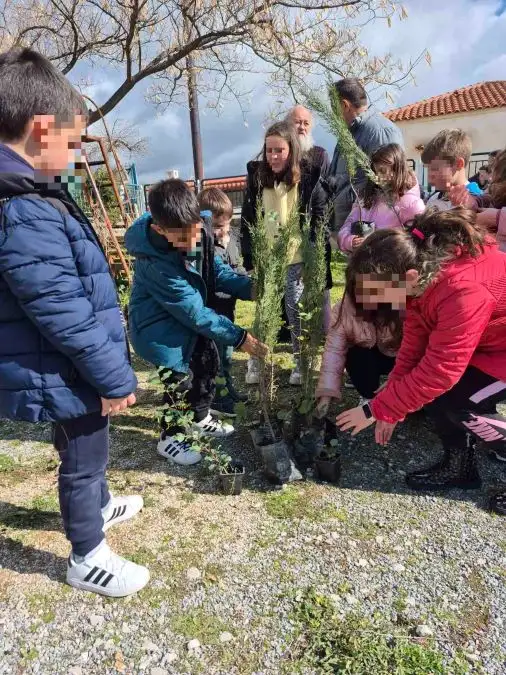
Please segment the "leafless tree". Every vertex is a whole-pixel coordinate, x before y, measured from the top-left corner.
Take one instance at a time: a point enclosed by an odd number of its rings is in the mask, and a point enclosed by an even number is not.
[[[44,53],[66,74],[70,74],[79,62],[121,74],[121,82],[100,106],[103,115],[108,115],[141,81],[151,78],[150,98],[161,107],[182,99],[189,57],[197,70],[200,92],[206,96],[209,105],[219,109],[230,97],[243,104],[248,91],[244,84],[248,75],[255,72],[265,75],[266,86],[296,92],[300,83],[315,80],[325,72],[340,76],[355,75],[367,82],[402,86],[423,54],[404,65],[388,54],[380,58],[369,54],[361,39],[361,30],[372,21],[387,22],[405,17],[405,10],[393,0],[0,0],[0,49],[16,45],[27,45]],[[98,121],[101,113],[93,111],[91,121]]]

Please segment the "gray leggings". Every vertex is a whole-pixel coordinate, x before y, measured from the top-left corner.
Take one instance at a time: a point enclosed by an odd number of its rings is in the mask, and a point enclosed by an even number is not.
[[[303,263],[297,263],[288,266],[285,293],[285,307],[290,329],[293,354],[296,362],[298,366],[300,350],[299,341],[301,333],[301,324],[298,304],[299,304],[304,289],[302,279]]]

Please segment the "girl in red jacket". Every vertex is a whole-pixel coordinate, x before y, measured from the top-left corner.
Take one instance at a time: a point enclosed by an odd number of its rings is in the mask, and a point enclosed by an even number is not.
[[[385,302],[395,309],[406,310],[402,343],[393,369],[385,386],[370,403],[341,413],[336,420],[342,431],[351,429],[353,436],[376,421],[376,441],[383,445],[389,441],[396,424],[404,420],[407,414],[428,406],[443,446],[444,456],[437,464],[408,475],[407,482],[414,489],[478,488],[481,484],[475,457],[476,437],[493,449],[506,447],[506,418],[497,414],[496,404],[506,400],[506,256],[498,250],[496,242],[476,225],[476,214],[470,210],[458,208],[444,212],[430,210],[416,217],[408,230],[385,230],[373,233],[354,254],[351,261],[356,277],[358,301],[372,309]],[[491,509],[506,515],[506,492],[493,496]]]

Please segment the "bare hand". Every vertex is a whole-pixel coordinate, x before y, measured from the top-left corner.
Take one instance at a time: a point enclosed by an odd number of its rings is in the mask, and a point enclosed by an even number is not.
[[[448,195],[452,204],[454,207],[463,206],[467,208],[476,209],[477,207],[477,201],[469,192],[465,185],[455,185],[448,188]]]
[[[351,245],[352,245],[352,249],[356,249],[357,248],[362,244],[365,239],[365,237],[360,237],[356,236],[354,237],[353,237]]]
[[[268,346],[258,340],[249,333],[247,333],[246,338],[242,345],[241,344],[240,350],[245,352],[251,355],[251,356],[263,359],[267,356],[269,349],[268,351]]]
[[[476,221],[478,225],[487,230],[491,232],[497,232],[498,222],[498,209],[492,208],[486,208],[477,213],[476,217]]]
[[[390,423],[383,421],[376,421],[375,434],[375,438],[376,442],[380,445],[386,445],[391,439],[392,435],[397,423]]]
[[[123,398],[117,399],[108,399],[101,397],[102,408],[101,412],[101,416],[114,415],[118,413],[135,404],[136,400],[135,394],[133,393],[128,396]]]
[[[328,413],[328,410],[332,400],[332,397],[326,396],[321,396],[318,400],[316,407],[316,416],[321,419]]]
[[[361,405],[357,407],[343,412],[336,417],[336,423],[342,432],[343,431],[352,430],[351,435],[355,436],[361,431],[375,423],[376,420],[373,417],[367,418]]]

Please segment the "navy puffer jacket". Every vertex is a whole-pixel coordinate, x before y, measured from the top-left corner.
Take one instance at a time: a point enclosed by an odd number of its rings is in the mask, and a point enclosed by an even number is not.
[[[32,167],[9,148],[0,144],[0,417],[36,422],[59,421],[80,416],[100,410],[100,397],[121,398],[136,390],[136,379],[129,362],[128,349],[115,287],[107,261],[92,227],[65,190],[35,187]]]

